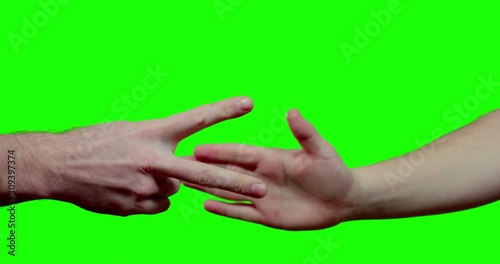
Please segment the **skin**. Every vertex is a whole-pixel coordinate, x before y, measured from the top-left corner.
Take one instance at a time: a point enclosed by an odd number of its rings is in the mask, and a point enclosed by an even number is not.
[[[272,149],[233,144],[200,146],[195,149],[194,157],[185,157],[189,160],[197,160],[231,170],[250,175],[265,182],[268,188],[267,195],[261,199],[257,199],[215,188],[210,188],[190,183],[183,183],[187,186],[230,201],[209,200],[205,202],[205,210],[215,214],[260,224],[274,228],[289,230],[313,230],[331,227],[346,221],[366,219],[378,219],[408,217],[450,212],[467,209],[490,203],[500,199],[500,111],[495,111],[481,118],[472,124],[448,135],[412,153],[365,167],[349,169],[332,146],[321,137],[312,125],[303,118],[297,110],[291,110],[286,117],[292,133],[301,146],[300,150]],[[398,172],[407,160],[413,161],[409,166],[414,169],[410,175],[404,175]],[[414,158],[421,154],[425,159],[418,161]]]
[[[8,179],[0,179],[0,206],[38,199],[52,199],[68,202],[93,212],[123,216],[135,214],[153,214],[165,211],[170,207],[169,197],[179,191],[180,180],[210,187],[214,187],[257,198],[262,197],[266,194],[266,188],[261,180],[236,172],[227,170],[211,165],[179,158],[174,155],[175,149],[181,140],[205,128],[222,121],[242,116],[253,109],[253,103],[249,98],[238,97],[207,105],[179,114],[167,118],[140,122],[113,122],[74,130],[61,134],[35,133],[0,136],[1,165],[2,175],[7,171],[7,165],[15,167],[15,193],[8,193]],[[7,155],[8,150],[15,150],[15,163],[9,162]]]

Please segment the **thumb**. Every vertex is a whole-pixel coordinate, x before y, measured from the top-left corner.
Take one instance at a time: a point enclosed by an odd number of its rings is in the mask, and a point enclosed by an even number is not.
[[[325,157],[331,157],[335,153],[333,149],[329,143],[321,137],[313,125],[306,120],[302,117],[298,110],[290,110],[287,115],[287,120],[292,133],[302,147],[304,151],[311,154],[318,155]]]

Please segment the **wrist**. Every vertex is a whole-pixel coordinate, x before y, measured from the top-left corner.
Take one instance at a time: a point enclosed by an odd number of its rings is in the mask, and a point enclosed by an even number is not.
[[[369,219],[375,219],[383,217],[386,213],[387,202],[394,199],[392,197],[393,193],[387,184],[383,174],[384,170],[382,162],[378,164],[352,169],[353,177],[353,186],[347,200],[350,207],[347,221]]]
[[[21,202],[40,199],[45,199],[50,197],[50,167],[52,163],[52,151],[55,135],[48,134],[29,133],[25,134],[19,134],[2,136],[2,152],[6,153],[0,153],[8,164],[8,156],[9,150],[12,154],[11,160],[15,160],[15,166],[10,167],[15,173],[15,180],[11,182],[4,180],[2,188],[6,190],[9,188],[15,189],[15,202]]]

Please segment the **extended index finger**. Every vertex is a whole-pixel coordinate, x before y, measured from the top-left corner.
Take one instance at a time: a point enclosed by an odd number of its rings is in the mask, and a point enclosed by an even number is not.
[[[179,141],[203,129],[223,121],[239,117],[251,111],[253,107],[253,103],[251,99],[246,97],[236,97],[198,107],[194,109],[175,115],[160,121],[165,129],[165,133],[171,138]]]

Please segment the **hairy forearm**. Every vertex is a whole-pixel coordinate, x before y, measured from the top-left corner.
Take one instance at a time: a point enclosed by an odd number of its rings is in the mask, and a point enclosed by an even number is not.
[[[481,118],[472,124],[448,135],[414,152],[401,157],[358,169],[353,170],[356,183],[350,198],[353,206],[350,219],[374,219],[407,217],[450,212],[468,209],[500,200],[500,111],[495,111]]]
[[[49,149],[58,136],[49,134],[39,134],[30,133],[26,134],[0,135],[0,206],[38,199],[47,198],[49,192],[47,182],[51,176],[47,166],[50,164],[49,154]]]

